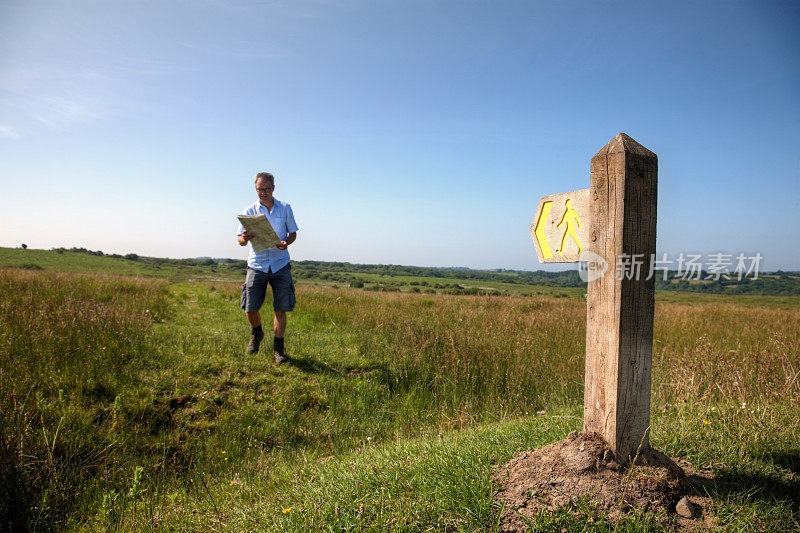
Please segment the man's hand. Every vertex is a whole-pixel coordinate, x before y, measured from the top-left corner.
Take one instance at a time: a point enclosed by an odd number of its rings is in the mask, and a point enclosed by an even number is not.
[[[286,250],[288,246],[296,240],[297,234],[296,232],[291,232],[293,233],[288,234],[286,240],[282,240],[276,247],[280,250]]]
[[[238,236],[238,241],[240,245],[240,246],[244,246],[251,240],[255,237],[255,235],[251,233],[249,233],[246,229],[242,234]]]

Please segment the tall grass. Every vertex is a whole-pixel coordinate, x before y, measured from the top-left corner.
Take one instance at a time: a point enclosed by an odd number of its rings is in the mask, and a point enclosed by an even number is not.
[[[703,402],[749,402],[756,399],[767,400],[800,398],[800,308],[770,308],[739,305],[733,299],[731,303],[694,305],[677,303],[667,303],[656,306],[654,350],[655,375],[654,389],[658,397],[669,402],[691,399]]]
[[[535,297],[520,299],[485,297],[382,295],[360,295],[344,294],[335,302],[351,312],[343,320],[342,327],[356,332],[355,342],[362,356],[385,362],[394,379],[392,386],[411,395],[419,416],[434,418],[433,422],[439,423],[443,417],[451,425],[522,414],[546,406],[571,402],[581,394],[585,322],[582,300]]]
[[[62,523],[76,504],[86,480],[100,475],[113,476],[117,467],[112,459],[122,451],[117,437],[104,420],[114,417],[114,400],[134,383],[139,365],[145,364],[148,351],[148,326],[166,313],[166,283],[155,280],[145,281],[102,276],[85,276],[0,269],[0,435],[1,456],[0,461],[0,517],[3,527],[45,529]]]
[[[516,298],[437,296],[365,293],[306,289],[301,295],[307,312],[319,323],[351,337],[362,359],[384,364],[386,384],[394,390],[408,392],[419,409],[416,417],[428,413],[436,419],[464,416],[475,422],[483,417],[495,419],[558,405],[582,403],[585,342],[585,302],[581,299],[538,297]],[[728,303],[695,304],[667,302],[656,305],[653,362],[653,393],[657,401],[745,402],[753,400],[800,398],[800,307],[765,308],[732,300]]]
[[[278,530],[284,518],[297,530],[338,520],[339,510],[300,472],[317,472],[307,465],[332,464],[326,476],[339,476],[352,465],[390,465],[380,447],[422,437],[408,449],[454,449],[423,444],[445,438],[448,432],[532,416],[538,411],[569,413],[559,424],[536,421],[542,433],[532,440],[515,424],[513,442],[539,442],[581,421],[573,412],[582,404],[586,304],[582,298],[461,296],[363,292],[359,290],[298,287],[298,308],[290,315],[287,343],[291,364],[276,366],[269,353],[244,355],[249,329],[238,306],[238,283],[166,283],[154,280],[0,269],[0,472],[2,524],[39,530],[64,527],[141,529],[144,525],[203,530],[229,523],[257,527],[264,513],[291,498],[319,508],[307,524],[298,514],[270,518],[265,523]],[[656,306],[653,383],[654,440],[677,452],[688,449],[682,427],[731,419],[742,432],[778,424],[744,415],[739,403],[757,406],[800,398],[800,305],[795,301],[766,307],[733,298],[702,303],[660,302]],[[373,504],[385,490],[400,502],[395,512],[389,502],[369,523],[423,528],[458,522],[458,510],[439,521],[432,515],[457,506],[460,490],[479,506],[469,528],[491,516],[491,488],[478,477],[490,464],[491,446],[481,446],[480,466],[462,464],[473,452],[419,466],[425,474],[401,465],[398,470],[416,478],[404,481],[383,473],[375,476]],[[415,513],[415,491],[452,486],[452,499],[408,522],[397,514]],[[326,480],[325,485],[346,495],[363,490],[356,477]],[[430,479],[440,462],[469,473],[442,484]],[[370,459],[349,460],[346,456],[374,448]],[[687,411],[664,410],[664,404],[688,405]],[[365,516],[357,507],[349,516],[356,522]],[[501,441],[505,429],[486,430]],[[703,410],[720,405],[717,418]],[[775,438],[788,443],[789,428]],[[419,500],[432,502],[432,492]]]

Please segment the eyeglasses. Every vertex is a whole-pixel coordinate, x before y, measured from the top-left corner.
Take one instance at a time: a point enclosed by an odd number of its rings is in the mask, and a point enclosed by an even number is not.
[[[262,188],[258,188],[257,186],[256,191],[259,193],[265,193],[270,192],[274,190],[274,187]]]

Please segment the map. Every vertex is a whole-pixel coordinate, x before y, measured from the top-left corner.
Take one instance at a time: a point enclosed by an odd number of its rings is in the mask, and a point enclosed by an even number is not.
[[[258,253],[268,249],[276,247],[281,241],[264,214],[250,216],[246,215],[238,215],[238,219],[247,232],[255,235],[249,242],[252,244],[254,251]]]

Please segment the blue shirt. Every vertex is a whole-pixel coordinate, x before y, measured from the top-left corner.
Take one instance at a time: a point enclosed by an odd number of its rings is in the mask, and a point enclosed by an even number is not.
[[[273,198],[274,204],[271,210],[264,206],[258,201],[244,209],[243,215],[253,215],[264,214],[281,240],[286,240],[289,234],[298,230],[291,207],[289,204]],[[248,267],[265,272],[276,272],[290,263],[290,256],[287,250],[281,250],[277,248],[272,248],[256,253],[251,245],[248,261]],[[243,234],[244,228],[240,224],[237,236]]]

